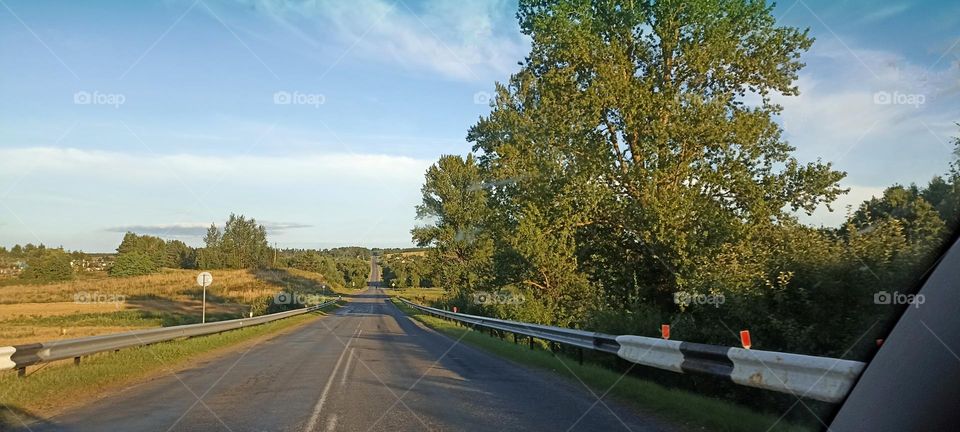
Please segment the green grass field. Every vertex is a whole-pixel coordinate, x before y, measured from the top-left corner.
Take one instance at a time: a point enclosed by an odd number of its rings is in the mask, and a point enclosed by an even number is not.
[[[507,340],[502,340],[417,311],[396,300],[392,300],[398,307],[410,316],[437,331],[466,343],[521,364],[551,371],[567,378],[582,381],[600,395],[609,390],[609,395],[622,403],[635,406],[648,413],[656,413],[664,418],[679,424],[714,431],[809,431],[814,429],[787,423],[776,416],[754,412],[748,408],[719,399],[706,397],[682,390],[667,388],[655,383],[630,376],[622,376],[618,372],[590,363],[579,364],[575,359],[558,356],[544,350],[530,350],[523,344],[517,345]]]

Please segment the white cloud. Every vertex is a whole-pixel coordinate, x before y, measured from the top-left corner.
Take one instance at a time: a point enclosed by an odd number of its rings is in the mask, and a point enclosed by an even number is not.
[[[399,64],[406,68],[426,69],[456,80],[488,82],[493,79],[504,79],[517,69],[516,63],[524,58],[529,49],[529,43],[520,33],[510,5],[504,1],[462,2],[435,0],[412,6],[402,1],[392,2],[381,0],[282,2],[263,0],[251,0],[254,9],[268,18],[274,23],[314,47],[323,45],[332,33],[339,41],[342,53],[356,53],[378,62],[387,61]]]
[[[835,40],[827,39],[818,43],[805,59],[808,65],[797,81],[801,96],[773,98],[785,108],[780,118],[787,138],[797,149],[797,155],[805,161],[819,158],[834,162],[837,168],[848,172],[847,183],[869,187],[885,187],[895,183],[925,183],[931,176],[945,172],[950,156],[948,137],[957,135],[958,129],[954,123],[959,120],[960,101],[956,98],[960,76],[956,65],[931,71],[899,55],[884,51],[847,48]]]
[[[198,244],[200,230],[213,222],[221,224],[232,211],[255,218],[267,227],[272,240],[284,244],[310,245],[354,244],[403,246],[410,244],[409,229],[413,224],[423,174],[433,160],[375,154],[311,154],[295,156],[140,154],[70,148],[24,147],[0,149],[0,191],[11,190],[3,199],[4,208],[0,236],[6,242],[62,244],[67,247],[101,251],[115,248],[121,232],[130,229],[146,233],[166,232],[181,236],[191,244]]]
[[[850,190],[846,195],[843,195],[831,204],[832,211],[823,205],[816,209],[812,215],[801,212],[797,214],[799,221],[805,224],[813,226],[839,227],[845,222],[849,214],[857,210],[863,202],[872,198],[881,196],[886,187],[861,186],[857,185],[843,185]]]

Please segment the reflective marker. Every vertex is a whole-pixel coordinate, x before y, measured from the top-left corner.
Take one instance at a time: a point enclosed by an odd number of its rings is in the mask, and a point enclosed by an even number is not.
[[[750,349],[751,347],[751,341],[750,334],[748,330],[744,330],[740,331],[740,337],[742,346],[746,349]]]
[[[666,324],[662,325],[661,326],[661,334],[663,339],[669,339],[670,337],[670,326]]]

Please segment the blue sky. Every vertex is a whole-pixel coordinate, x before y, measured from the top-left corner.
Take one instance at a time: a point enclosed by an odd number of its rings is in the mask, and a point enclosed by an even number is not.
[[[92,251],[112,251],[127,228],[198,244],[203,225],[222,222],[230,212],[247,214],[266,224],[273,240],[283,247],[408,246],[424,170],[442,153],[466,153],[465,131],[489,109],[484,102],[495,81],[505,81],[530,47],[518,30],[513,2],[378,0],[286,2],[274,1],[54,2],[0,0],[0,245],[34,242]],[[836,225],[846,208],[894,183],[923,182],[947,169],[951,136],[957,135],[960,118],[960,2],[788,1],[778,3],[775,13],[781,23],[809,28],[817,40],[798,81],[802,96],[782,99],[784,132],[802,160],[828,159],[850,174],[844,182],[852,192],[836,204],[837,211],[802,218],[806,223]]]

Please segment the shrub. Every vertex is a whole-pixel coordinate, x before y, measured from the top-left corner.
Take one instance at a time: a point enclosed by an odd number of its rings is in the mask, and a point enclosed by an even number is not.
[[[126,252],[119,255],[109,272],[110,276],[120,277],[144,275],[154,273],[159,270],[159,264],[154,261],[150,256],[140,252]]]

